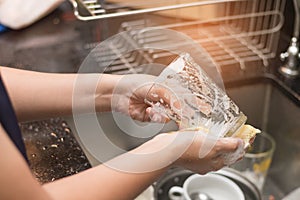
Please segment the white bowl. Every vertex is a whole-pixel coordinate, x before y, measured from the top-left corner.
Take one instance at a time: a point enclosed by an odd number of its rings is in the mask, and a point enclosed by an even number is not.
[[[217,174],[210,173],[205,175],[200,175],[196,174],[189,177],[184,183],[182,188],[177,186],[172,187],[169,192],[169,197],[172,199],[178,199],[191,200],[190,195],[195,192],[208,194],[207,195],[215,200],[245,200],[244,194],[238,185],[228,178]]]
[[[224,177],[224,176],[211,173],[204,175],[193,175],[186,180],[187,181],[185,182],[190,181],[189,186],[191,186],[187,189],[187,193],[190,194],[194,191],[199,191],[205,193],[215,200],[243,200],[245,199],[244,195],[242,191],[238,185],[228,178]]]

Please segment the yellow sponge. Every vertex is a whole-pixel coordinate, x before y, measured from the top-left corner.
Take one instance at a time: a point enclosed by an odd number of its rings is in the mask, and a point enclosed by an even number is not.
[[[243,139],[245,144],[245,148],[249,146],[250,144],[250,140],[255,137],[255,135],[261,132],[259,129],[257,129],[250,125],[246,124],[247,125],[244,125],[231,136],[234,137],[235,137]]]

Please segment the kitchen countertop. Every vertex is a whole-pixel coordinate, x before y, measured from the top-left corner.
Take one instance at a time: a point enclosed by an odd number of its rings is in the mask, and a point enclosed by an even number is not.
[[[42,183],[50,182],[63,177],[78,173],[91,167],[91,166],[79,145],[78,144],[66,122],[60,118],[55,118],[36,122],[22,123],[20,126],[23,135],[29,161],[33,172],[38,181]]]

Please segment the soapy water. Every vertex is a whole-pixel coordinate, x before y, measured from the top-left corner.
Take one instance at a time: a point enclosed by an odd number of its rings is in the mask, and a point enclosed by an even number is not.
[[[236,121],[240,114],[239,109],[231,100],[224,91],[220,89],[192,59],[188,54],[181,54],[179,58],[170,64],[158,77],[155,84],[153,86],[149,91],[145,101],[147,103],[152,106],[153,111],[161,114],[167,116],[178,123],[180,129],[196,129],[200,127],[208,131],[208,132],[212,131],[213,127],[221,124],[224,126],[218,131],[224,131],[220,134],[224,136]],[[153,97],[158,96],[152,89],[155,87],[163,87],[170,91],[170,98],[168,104],[161,99],[157,102],[153,102],[147,98],[149,95]]]

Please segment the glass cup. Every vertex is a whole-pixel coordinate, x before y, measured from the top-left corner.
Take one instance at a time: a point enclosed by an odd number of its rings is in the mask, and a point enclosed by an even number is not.
[[[265,181],[272,159],[275,148],[275,142],[273,138],[268,134],[264,132],[261,133],[256,135],[256,137],[253,143],[249,148],[246,153],[243,159],[232,166],[232,168],[233,168],[239,171],[251,181],[255,184],[260,191],[262,191]]]
[[[188,53],[182,54],[166,68],[162,72],[157,78],[148,93],[145,99],[145,102],[152,106],[153,110],[158,113],[163,114],[177,122],[180,129],[188,129],[195,130],[199,129],[204,130],[207,132],[215,132],[220,136],[231,136],[238,128],[244,124],[246,120],[246,116],[240,111],[238,107],[227,95],[205,72],[191,57]],[[155,99],[160,96],[164,93],[164,97],[160,99]]]

